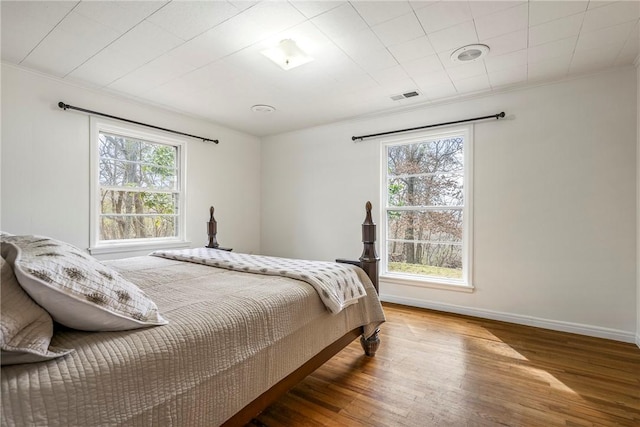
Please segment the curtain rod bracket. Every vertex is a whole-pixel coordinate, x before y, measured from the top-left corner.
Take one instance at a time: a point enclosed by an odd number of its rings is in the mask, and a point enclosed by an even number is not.
[[[97,115],[121,121],[134,124],[152,128],[167,132],[198,139],[202,140],[204,142],[212,142],[218,144],[220,140],[207,138],[165,128],[131,120],[95,111],[73,106],[60,101],[57,106],[65,111],[71,109],[83,112],[90,114]]]
[[[397,130],[373,134],[358,136],[352,136],[352,141],[360,140],[361,141],[367,138],[375,137],[418,130],[435,127],[450,125],[468,122],[481,120],[493,118],[498,119],[505,117],[505,112],[501,112],[496,114],[487,116],[473,118],[441,123],[411,128]]]

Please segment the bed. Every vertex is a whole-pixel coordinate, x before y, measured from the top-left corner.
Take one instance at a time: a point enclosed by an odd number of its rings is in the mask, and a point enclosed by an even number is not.
[[[319,269],[324,275],[338,267],[352,278],[357,277],[364,294],[353,301],[347,297],[342,307],[330,307],[313,284],[294,278],[299,272],[289,263],[289,275],[279,267],[265,267],[249,256],[211,248],[188,251],[161,251],[152,256],[130,258],[102,263],[119,277],[136,285],[154,305],[152,310],[131,318],[132,322],[153,320],[149,326],[113,331],[85,331],[57,323],[49,344],[47,360],[3,365],[1,380],[2,406],[1,425],[62,425],[67,426],[128,425],[170,425],[189,426],[244,425],[282,394],[359,336],[367,356],[373,356],[379,344],[378,332],[384,316],[377,294],[377,256],[375,252],[375,225],[371,219],[371,204],[367,203],[366,219],[362,226],[364,247],[360,260],[318,264],[309,270]],[[77,320],[84,307],[73,306],[78,300],[47,311],[55,319],[63,319],[64,323],[85,322],[87,317]],[[217,245],[215,223],[211,209],[208,246]],[[37,240],[40,252],[33,259],[42,263],[42,250],[55,245],[48,240]],[[24,278],[16,272],[15,277],[34,300],[40,302],[23,283]],[[104,305],[97,294],[91,293],[87,299]],[[85,274],[67,266],[66,273]],[[58,262],[59,256],[52,252],[48,256]],[[15,255],[9,255],[7,260],[15,262]]]

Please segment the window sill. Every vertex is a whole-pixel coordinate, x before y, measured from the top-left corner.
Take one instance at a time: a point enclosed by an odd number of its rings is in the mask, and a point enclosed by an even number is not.
[[[441,281],[433,278],[420,278],[413,276],[387,273],[380,275],[379,281],[383,283],[421,287],[426,288],[447,290],[471,293],[475,289],[473,285],[464,283],[458,281],[442,279]]]
[[[130,252],[143,251],[152,251],[162,249],[177,249],[188,248],[191,246],[191,242],[187,241],[158,241],[139,243],[138,242],[130,243],[108,244],[92,247],[87,250],[93,255],[98,255]]]

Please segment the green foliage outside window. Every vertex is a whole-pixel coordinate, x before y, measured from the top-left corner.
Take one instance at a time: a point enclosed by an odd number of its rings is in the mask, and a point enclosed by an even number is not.
[[[100,234],[101,240],[113,240],[167,237],[177,236],[178,226],[177,222],[178,188],[177,147],[159,144],[100,132],[99,146],[100,160],[100,201],[101,211]]]

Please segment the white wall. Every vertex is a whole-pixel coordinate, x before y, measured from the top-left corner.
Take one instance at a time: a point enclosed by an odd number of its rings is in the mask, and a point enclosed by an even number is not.
[[[191,138],[187,145],[187,237],[195,247],[207,244],[206,223],[209,218],[209,206],[214,204],[219,228],[218,240],[222,245],[246,252],[257,252],[260,247],[259,213],[260,199],[260,142],[258,138],[206,122],[104,93],[81,88],[61,81],[3,64],[2,69],[2,189],[1,230],[18,234],[44,234],[87,249],[89,242],[89,115],[57,108],[59,100],[69,104],[189,133],[219,139],[219,145],[205,143]]]
[[[637,321],[635,342],[640,348],[640,55],[636,60],[637,88],[637,151],[636,174],[637,206],[637,229],[636,233],[637,237],[636,254],[636,273],[637,287],[636,291],[637,305]]]
[[[351,136],[505,112],[508,118],[475,124],[474,239],[474,293],[467,293],[386,283],[381,283],[381,295],[387,300],[623,340],[633,342],[636,328],[636,164],[637,78],[633,67],[593,76],[401,113],[333,124],[264,138],[262,150],[262,253],[318,259],[360,256],[360,230],[366,199],[380,207],[380,152],[378,140],[352,143]]]

